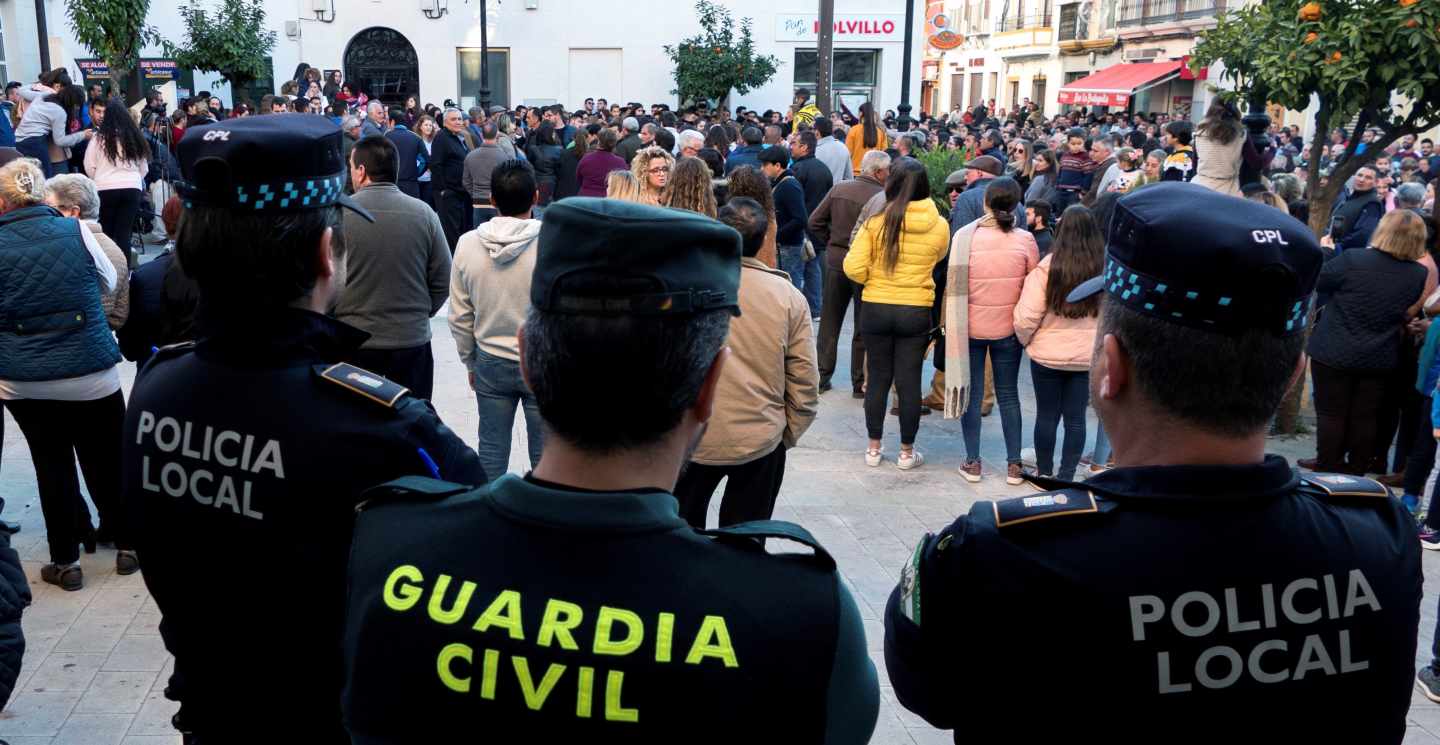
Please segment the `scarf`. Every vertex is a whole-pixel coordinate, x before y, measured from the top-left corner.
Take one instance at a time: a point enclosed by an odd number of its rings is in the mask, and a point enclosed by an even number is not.
[[[983,217],[961,228],[952,239],[949,255],[942,324],[945,342],[945,403],[943,415],[947,419],[958,419],[965,413],[970,399],[969,321],[968,304],[971,243],[978,228],[997,226],[994,217],[987,212]]]

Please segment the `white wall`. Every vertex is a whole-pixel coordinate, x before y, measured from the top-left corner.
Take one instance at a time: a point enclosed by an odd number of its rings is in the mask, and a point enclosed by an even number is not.
[[[675,104],[671,66],[661,47],[700,31],[690,0],[633,0],[621,3],[596,3],[583,0],[538,0],[538,9],[525,9],[526,0],[504,0],[498,12],[489,15],[489,45],[510,50],[510,86],[512,103],[527,98],[555,98],[572,107],[583,102],[563,100],[569,96],[568,64],[570,48],[623,48],[623,79],[615,92],[594,91],[595,97]],[[279,36],[272,54],[277,87],[303,61],[320,68],[341,68],[345,46],[356,32],[372,26],[385,26],[403,33],[415,47],[419,58],[422,100],[437,103],[458,96],[456,48],[479,46],[478,0],[449,0],[449,13],[437,21],[424,18],[417,0],[334,0],[336,12],[334,23],[315,22],[309,0],[267,0],[267,21]],[[760,109],[787,107],[791,98],[794,50],[814,44],[775,41],[777,13],[815,13],[815,3],[802,0],[725,0],[735,17],[752,17],[758,51],[776,55],[781,63],[775,77],[765,86],[731,102]],[[903,43],[855,44],[836,41],[838,46],[882,48],[878,107],[883,110],[899,104]],[[62,38],[68,56],[63,62],[75,72],[73,59],[93,56],[74,41],[65,23],[61,0],[50,0],[51,33]],[[176,2],[153,0],[149,22],[170,39],[180,39],[182,28]],[[911,0],[916,3],[911,97],[918,113],[924,18],[923,0]],[[904,13],[904,5],[893,0],[839,0],[835,13]],[[219,76],[196,72],[196,86],[219,94],[230,104],[229,92],[211,83]],[[284,36],[284,21],[303,19],[301,39]],[[7,41],[35,37],[21,37],[6,26]],[[147,56],[159,56],[159,48],[147,50]]]

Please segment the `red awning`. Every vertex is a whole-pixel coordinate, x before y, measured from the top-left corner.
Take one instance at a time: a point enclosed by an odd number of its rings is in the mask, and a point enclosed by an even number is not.
[[[1170,61],[1149,63],[1120,63],[1065,85],[1059,91],[1059,103],[1066,104],[1125,107],[1130,96],[1137,92],[1180,76],[1183,60]]]

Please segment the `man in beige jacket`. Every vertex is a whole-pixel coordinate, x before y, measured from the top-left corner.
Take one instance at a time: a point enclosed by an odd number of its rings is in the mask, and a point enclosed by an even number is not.
[[[735,197],[719,212],[719,219],[739,232],[744,243],[739,294],[740,316],[731,321],[728,345],[732,353],[720,377],[714,412],[704,435],[674,491],[682,517],[694,527],[704,529],[711,496],[722,479],[728,479],[718,521],[720,526],[770,518],[783,480],[786,450],[794,446],[816,417],[819,379],[808,303],[783,272],[767,267],[756,258],[768,227],[768,216],[758,201]]]

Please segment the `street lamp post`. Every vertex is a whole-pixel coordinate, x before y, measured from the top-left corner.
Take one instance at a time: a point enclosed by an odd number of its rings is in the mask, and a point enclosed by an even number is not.
[[[490,96],[490,91],[488,79],[488,30],[487,7],[489,0],[478,0],[480,9],[481,52],[479,101],[479,105],[485,115],[489,116]]]
[[[1258,83],[1253,88],[1248,100],[1248,110],[1240,120],[1246,128],[1250,143],[1256,151],[1263,154],[1271,145],[1268,130],[1271,120],[1264,108],[1268,98],[1268,89]],[[1263,180],[1262,168],[1254,167],[1242,159],[1240,177],[1241,193],[1248,194],[1266,190]]]
[[[904,46],[902,61],[901,100],[897,108],[897,126],[902,133],[909,131],[909,126],[911,122],[910,112],[912,108],[910,102],[910,82],[912,65],[914,20],[914,11],[915,3],[919,0],[906,0],[906,12]]]
[[[40,63],[42,72],[50,69],[50,60],[45,0],[35,0],[35,11],[39,48]]]

